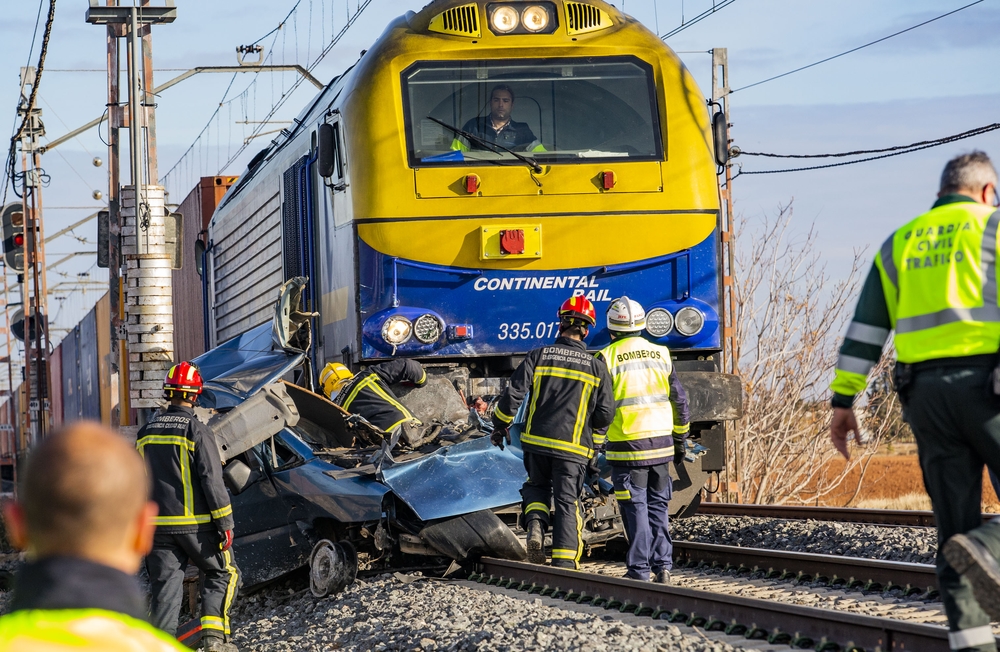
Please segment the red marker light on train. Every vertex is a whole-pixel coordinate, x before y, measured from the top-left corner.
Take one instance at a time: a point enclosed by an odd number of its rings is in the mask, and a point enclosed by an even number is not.
[[[479,176],[475,174],[470,174],[465,177],[465,186],[467,194],[474,194],[478,192],[481,184]]]
[[[607,191],[615,187],[617,180],[615,172],[608,170],[601,172],[603,189]]]

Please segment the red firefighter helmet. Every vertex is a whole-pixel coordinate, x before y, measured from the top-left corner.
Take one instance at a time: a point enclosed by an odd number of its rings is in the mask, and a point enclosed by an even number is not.
[[[584,321],[588,325],[593,327],[596,323],[596,312],[592,303],[586,298],[582,296],[575,296],[565,300],[558,311],[558,315],[561,321],[573,320],[575,319]]]
[[[196,398],[203,390],[203,379],[197,366],[187,361],[183,361],[171,367],[166,376],[163,387],[168,398],[173,398],[174,392],[182,392],[182,398],[188,398],[188,394]]]

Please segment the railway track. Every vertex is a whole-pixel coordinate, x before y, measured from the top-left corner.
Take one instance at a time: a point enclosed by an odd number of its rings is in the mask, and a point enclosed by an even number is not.
[[[905,650],[931,652],[949,650],[947,629],[938,626],[781,603],[705,591],[668,586],[609,576],[489,558],[483,558],[469,580],[529,595],[535,594],[691,626],[744,638],[819,650],[849,652],[901,651]]]
[[[701,515],[738,516],[804,520],[834,521],[894,526],[933,527],[935,523],[933,513],[929,511],[913,510],[894,510],[778,505],[738,504],[728,503],[710,503],[702,502],[697,513]],[[984,522],[994,519],[1000,515],[983,513],[982,517]]]
[[[679,541],[674,543],[675,568],[690,568],[709,567],[725,572],[755,574],[762,578],[802,582],[812,582],[868,592],[899,590],[906,596],[921,595],[932,597],[936,594],[937,582],[934,565],[876,560],[854,557],[771,550]]]

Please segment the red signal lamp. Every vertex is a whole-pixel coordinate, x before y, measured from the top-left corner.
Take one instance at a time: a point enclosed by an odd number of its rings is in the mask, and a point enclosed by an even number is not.
[[[617,178],[615,172],[610,170],[606,170],[601,173],[601,180],[603,188],[606,191],[610,190],[614,188],[617,182]]]
[[[18,233],[13,236],[13,242],[14,246],[19,248],[24,246],[24,241],[25,239],[23,233]]]
[[[481,181],[479,176],[475,174],[469,174],[464,178],[466,192],[469,194],[476,194],[479,190],[481,185]]]

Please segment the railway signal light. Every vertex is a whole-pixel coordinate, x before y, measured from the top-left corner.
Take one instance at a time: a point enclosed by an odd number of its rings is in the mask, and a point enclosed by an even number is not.
[[[2,222],[3,247],[6,265],[14,271],[20,272],[24,271],[24,252],[25,242],[23,205],[19,201],[5,205],[0,213],[0,222]]]
[[[35,323],[41,322],[44,328],[47,320],[43,317],[39,321],[36,314],[32,315],[27,326],[23,309],[19,308],[11,317],[11,323],[10,327],[11,333],[17,339],[24,342],[26,334],[29,341],[36,341],[36,335]]]

